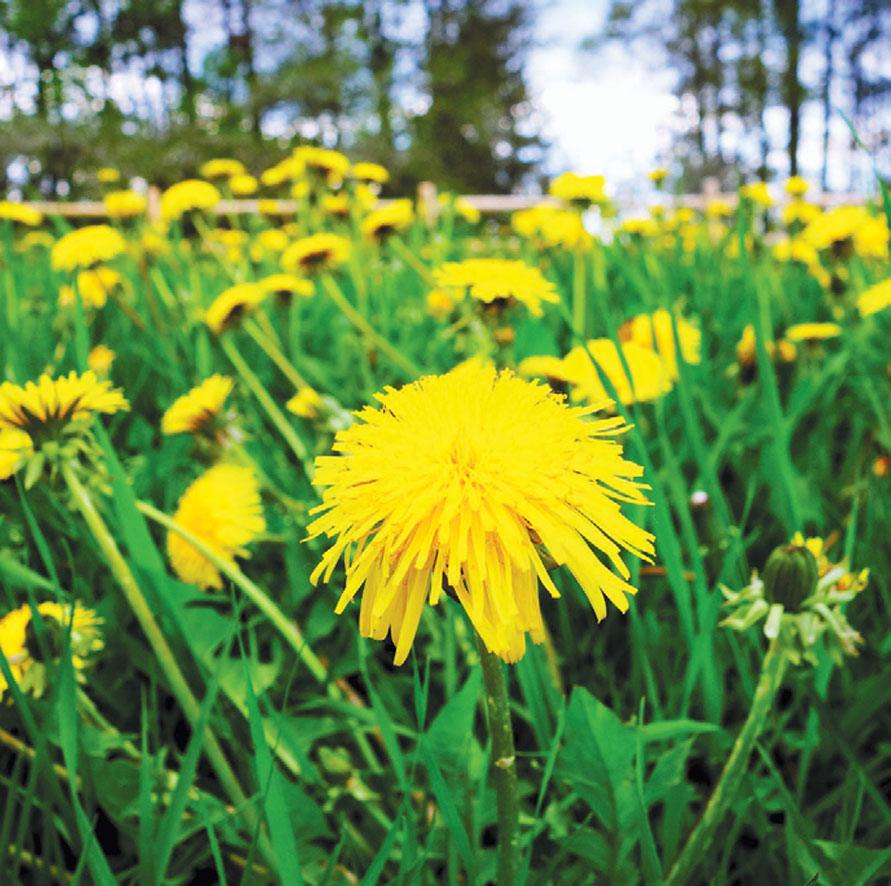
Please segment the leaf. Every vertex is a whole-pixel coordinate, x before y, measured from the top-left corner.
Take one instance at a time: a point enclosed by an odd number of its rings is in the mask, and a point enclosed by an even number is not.
[[[426,744],[440,766],[444,769],[454,771],[466,770],[468,745],[474,741],[473,726],[481,689],[481,669],[474,668],[465,684],[440,710],[434,719],[424,738]]]

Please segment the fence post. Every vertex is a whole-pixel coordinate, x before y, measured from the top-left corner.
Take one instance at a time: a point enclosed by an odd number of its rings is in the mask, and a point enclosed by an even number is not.
[[[147,192],[147,214],[148,218],[151,222],[155,222],[159,221],[161,217],[160,208],[160,199],[161,193],[159,188],[155,185],[150,185]]]
[[[435,222],[439,212],[439,206],[437,190],[435,183],[428,181],[423,181],[418,184],[417,193],[418,212],[428,225],[432,226]]]

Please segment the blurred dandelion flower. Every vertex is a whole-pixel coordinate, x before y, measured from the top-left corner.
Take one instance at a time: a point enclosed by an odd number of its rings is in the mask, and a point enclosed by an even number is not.
[[[5,200],[0,202],[0,220],[7,220],[30,227],[34,227],[40,224],[43,220],[43,215],[37,210],[31,207],[21,204]]]
[[[96,264],[114,259],[125,251],[126,245],[120,233],[108,225],[91,225],[66,233],[53,245],[51,253],[51,263],[53,270],[70,272],[80,268],[89,268]]]
[[[257,192],[259,185],[257,179],[252,175],[245,173],[234,175],[229,179],[229,187],[232,194],[241,197],[253,195]]]
[[[188,179],[173,185],[162,193],[160,204],[160,215],[166,221],[171,221],[179,219],[189,211],[209,211],[215,208],[221,198],[219,191],[211,183],[195,179]]]
[[[543,314],[542,303],[559,303],[555,285],[544,277],[539,270],[520,261],[496,258],[482,258],[446,263],[434,271],[434,277],[437,287],[455,295],[457,301],[467,295],[486,304],[513,300],[526,306],[535,317]]]
[[[762,181],[756,181],[741,186],[739,191],[742,198],[749,201],[758,207],[766,209],[772,206],[774,201],[769,191],[767,183]]]
[[[121,219],[131,218],[143,215],[147,207],[147,200],[146,196],[131,190],[115,190],[104,195],[103,202],[107,213],[110,218]]]
[[[294,396],[289,399],[285,405],[288,410],[299,417],[306,419],[313,419],[319,416],[320,412],[324,406],[323,398],[312,387],[306,386],[298,391]]]
[[[891,277],[874,285],[863,292],[857,299],[857,308],[862,317],[870,316],[891,306]]]
[[[20,683],[30,663],[30,659],[26,644],[27,630],[31,620],[31,611],[30,606],[26,604],[10,612],[0,620],[0,648],[7,660],[13,677],[16,683]],[[9,686],[5,676],[0,670],[0,700]]]
[[[109,293],[122,282],[122,276],[118,271],[105,267],[96,268],[82,271],[77,274],[77,290],[85,308],[98,310],[106,305]],[[76,303],[76,296],[74,288],[68,285],[60,286],[58,301],[59,307],[70,307]]]
[[[230,378],[215,373],[175,401],[162,415],[161,428],[163,434],[168,435],[183,433],[200,433],[219,417],[227,399],[234,387],[234,381]]]
[[[31,438],[26,432],[16,428],[0,428],[0,481],[8,479],[23,466],[33,453],[33,444]]]
[[[219,334],[234,325],[245,315],[254,311],[266,297],[266,292],[255,283],[240,283],[232,286],[223,291],[213,302],[206,312],[204,319],[206,324],[215,334]]]
[[[368,162],[360,162],[353,165],[350,171],[350,177],[357,181],[374,184],[382,185],[389,181],[390,176],[388,170],[380,164]]]
[[[92,348],[89,353],[87,359],[87,364],[89,369],[98,375],[103,375],[108,373],[116,356],[116,352],[104,344],[100,343]]]
[[[571,172],[567,172],[560,175],[550,183],[549,191],[550,195],[560,200],[582,205],[603,203],[606,199],[605,188],[605,178],[599,175],[581,176]]]
[[[337,434],[334,446],[337,456],[317,458],[315,482],[324,492],[308,537],[325,535],[334,540],[311,575],[311,582],[328,581],[342,556],[346,566],[346,585],[335,610],[339,613],[363,589],[359,621],[362,635],[382,640],[389,632],[396,646],[395,663],[406,661],[426,600],[435,606],[447,586],[454,592],[488,649],[508,661],[517,661],[524,653],[526,632],[538,643],[545,637],[538,596],[539,580],[553,597],[560,596],[542,561],[543,551],[570,570],[584,590],[599,621],[607,615],[607,599],[623,613],[629,606],[627,596],[636,593],[620,553],[625,550],[645,559],[653,554],[653,536],[621,514],[620,501],[645,504],[640,466],[623,459],[621,445],[613,438],[626,429],[620,418],[588,420],[591,409],[571,408],[545,387],[471,361],[444,375],[425,377],[398,390],[390,388],[378,396],[382,408],[365,407],[354,426]],[[618,576],[600,558],[608,559]]]
[[[572,248],[589,245],[593,239],[585,228],[580,214],[572,210],[543,204],[528,209],[515,212],[511,218],[511,226],[521,236],[534,240],[541,246],[547,248],[559,246]]]
[[[303,166],[306,170],[315,172],[331,180],[341,180],[347,176],[350,168],[349,159],[343,154],[334,150],[311,146],[302,146],[295,149],[293,156],[295,162]]]
[[[281,265],[288,272],[314,273],[329,270],[341,264],[348,258],[350,250],[350,241],[343,236],[327,233],[321,233],[299,239],[290,245],[282,254]]]
[[[672,382],[679,378],[677,356],[671,315],[667,309],[658,309],[651,314],[639,314],[626,323],[619,333],[620,338],[657,352],[665,367],[668,377]],[[675,316],[675,324],[684,362],[691,364],[699,364],[701,359],[701,333],[697,326],[681,316]]]
[[[211,468],[191,484],[181,498],[173,519],[209,546],[225,560],[249,556],[244,546],[256,539],[266,528],[255,471],[248,467],[223,463]],[[217,568],[191,545],[171,530],[167,536],[167,551],[174,570],[181,580],[201,587],[218,589],[222,587],[222,578]]]
[[[784,191],[789,195],[793,197],[800,198],[804,196],[810,188],[809,181],[798,175],[788,178],[784,184]]]
[[[659,167],[649,171],[648,176],[649,180],[658,186],[662,184],[669,175],[669,170],[664,167]]]
[[[199,169],[199,173],[203,178],[214,179],[231,178],[235,176],[246,174],[246,168],[242,162],[231,158],[214,158],[204,163]]]
[[[410,227],[414,219],[414,210],[411,200],[407,199],[396,200],[381,208],[370,212],[362,222],[361,229],[364,236],[370,239],[382,240],[391,234],[403,231]]]
[[[265,295],[273,295],[280,301],[289,301],[292,297],[309,298],[315,294],[315,286],[311,280],[294,274],[278,273],[267,276],[256,281],[257,286]]]
[[[113,167],[102,167],[97,170],[96,177],[99,183],[104,184],[113,184],[118,182],[121,177],[120,171]]]
[[[842,330],[839,324],[831,322],[809,322],[791,325],[786,331],[785,336],[787,340],[795,343],[802,342],[824,340],[837,337],[841,334]]]

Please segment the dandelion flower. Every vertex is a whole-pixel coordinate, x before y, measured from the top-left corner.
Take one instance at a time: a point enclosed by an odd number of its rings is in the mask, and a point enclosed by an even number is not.
[[[321,233],[299,239],[290,245],[284,252],[281,258],[281,265],[288,272],[301,272],[306,274],[329,270],[343,263],[349,255],[350,243],[348,239],[337,234]]]
[[[20,469],[33,453],[33,444],[30,436],[25,432],[17,428],[0,428],[0,481],[10,478],[16,471]]]
[[[30,231],[23,236],[16,244],[16,251],[23,252],[39,249],[51,249],[56,239],[48,232],[44,231]]]
[[[798,175],[788,178],[784,184],[784,191],[789,195],[793,197],[800,198],[804,196],[810,188],[809,181]]]
[[[110,167],[103,167],[97,170],[96,177],[101,184],[112,184],[116,183],[120,180],[121,176],[120,172],[116,168]]]
[[[162,433],[166,435],[182,433],[199,433],[219,416],[229,395],[234,387],[234,381],[230,378],[215,373],[186,394],[180,397],[167,409],[162,418],[161,427]]]
[[[80,268],[89,268],[93,265],[111,260],[124,252],[126,247],[125,241],[118,231],[107,225],[90,225],[67,233],[53,245],[51,253],[51,263],[53,270],[70,272]]]
[[[256,539],[266,528],[256,477],[252,468],[224,463],[211,468],[191,484],[180,500],[174,519],[216,552],[224,560],[231,561],[237,556],[249,556],[244,546]],[[222,587],[222,578],[216,567],[178,534],[172,531],[167,534],[167,551],[174,570],[181,580],[201,587],[218,589]]]
[[[229,181],[229,187],[232,194],[236,196],[249,196],[255,193],[258,189],[259,185],[257,180],[254,176],[245,173],[232,176]]]
[[[585,228],[580,214],[572,210],[543,204],[513,213],[510,226],[521,236],[534,240],[542,247],[549,248],[560,246],[568,248],[573,248],[590,244],[592,237]]]
[[[222,292],[213,302],[205,314],[205,322],[212,332],[219,334],[235,324],[244,315],[253,312],[266,297],[266,293],[255,283],[241,283],[232,286]]]
[[[598,175],[580,176],[570,171],[559,176],[551,182],[549,189],[550,195],[558,199],[577,204],[598,204],[606,201],[605,186],[605,177]]]
[[[891,306],[891,277],[874,285],[863,292],[857,299],[857,308],[862,317],[866,317],[877,313]]]
[[[339,193],[337,194],[327,194],[322,198],[321,205],[322,209],[328,214],[335,217],[344,219],[349,217],[350,211],[350,203],[349,196],[345,193]]]
[[[318,173],[331,180],[339,180],[345,178],[349,171],[350,165],[349,159],[343,154],[333,150],[311,146],[303,146],[296,148],[293,154],[294,161],[306,169]]]
[[[552,596],[560,596],[541,559],[542,550],[576,577],[600,621],[607,614],[607,600],[624,613],[629,607],[627,596],[636,593],[620,553],[625,550],[646,559],[653,553],[653,536],[622,515],[619,502],[645,503],[640,467],[624,459],[616,436],[626,428],[618,417],[589,421],[590,409],[571,408],[545,387],[472,361],[444,375],[426,377],[398,390],[390,388],[378,396],[382,408],[365,407],[352,427],[338,433],[334,447],[339,456],[317,458],[315,480],[324,497],[308,534],[334,539],[310,578],[328,582],[342,556],[346,567],[346,584],[336,608],[339,614],[362,588],[359,622],[362,635],[379,639],[392,635],[397,665],[406,661],[426,600],[435,605],[447,586],[457,597],[489,651],[514,662],[524,654],[526,632],[535,643],[545,639],[538,593],[539,580]]]
[[[740,193],[741,197],[748,200],[757,206],[766,209],[773,205],[773,199],[770,193],[766,182],[761,181],[757,181],[743,185],[740,189]]]
[[[315,291],[315,286],[311,280],[293,274],[277,273],[262,278],[256,282],[257,287],[267,295],[274,295],[281,301],[288,301],[292,297],[308,298],[312,297]]]
[[[299,392],[289,399],[285,405],[288,410],[299,417],[306,419],[314,419],[318,416],[323,405],[323,401],[320,395],[312,387],[306,386],[297,391]]]
[[[649,171],[648,176],[649,180],[658,186],[662,184],[668,176],[669,170],[664,167],[659,167]]]
[[[44,373],[37,382],[29,381],[23,386],[6,381],[0,384],[0,429],[15,428],[24,431],[36,440],[51,435],[68,424],[86,418],[95,413],[111,414],[129,409],[129,404],[119,389],[113,388],[109,381],[100,381],[92,370],[80,375],[73,371],[67,376],[52,378]]]
[[[428,294],[426,298],[427,311],[436,319],[441,320],[449,316],[453,310],[455,305],[455,301],[449,291],[442,289],[433,289]]]
[[[841,334],[842,330],[839,324],[831,322],[809,322],[791,325],[786,331],[785,338],[792,342],[800,342],[824,340],[837,337]]]
[[[28,651],[26,644],[27,630],[31,620],[31,608],[26,604],[10,612],[0,620],[0,647],[9,664],[12,675],[16,683],[20,682],[30,662]],[[8,683],[4,674],[0,670],[0,700],[8,687]]]
[[[414,209],[410,199],[400,199],[370,213],[363,221],[361,227],[363,235],[369,239],[382,240],[390,234],[406,230],[412,224],[414,217]]]
[[[162,194],[160,202],[160,213],[163,220],[168,221],[179,219],[186,213],[190,211],[209,211],[215,208],[221,198],[219,191],[209,182],[193,179],[188,179],[173,185]]]
[[[0,220],[4,219],[30,227],[34,227],[40,224],[43,220],[43,215],[37,210],[31,207],[21,204],[9,201],[0,201]]]
[[[132,190],[115,190],[104,195],[103,202],[107,213],[110,218],[125,219],[143,215],[147,207],[147,197]]]
[[[73,604],[61,604],[51,600],[38,605],[38,611],[44,622],[48,620],[54,622],[57,629],[67,632],[70,626],[70,639],[72,654],[72,662],[77,669],[81,669],[86,665],[85,658],[101,650],[104,646],[101,630],[103,621],[94,610],[86,608],[77,603]]]
[[[463,261],[447,263],[434,271],[434,278],[439,288],[455,294],[457,300],[468,294],[473,298],[487,304],[503,300],[514,300],[525,305],[534,316],[543,315],[542,302],[558,303],[559,299],[554,284],[546,279],[539,270],[520,261],[493,258],[485,259],[467,259]]]
[[[115,287],[119,285],[122,279],[121,274],[114,269],[103,267],[92,269],[79,272],[77,276],[77,289],[84,307],[98,310],[105,306],[109,295]],[[76,295],[73,287],[66,285],[60,287],[58,302],[60,307],[70,307],[76,303]]]
[[[110,370],[116,355],[115,351],[105,345],[100,343],[92,348],[89,353],[87,359],[87,364],[89,369],[98,375],[106,374]]]
[[[672,382],[679,378],[674,334],[671,315],[667,309],[659,309],[651,314],[640,314],[631,319],[620,333],[620,338],[627,336],[627,340],[658,353],[665,367],[668,377]],[[700,364],[701,333],[698,328],[685,318],[677,316],[675,322],[684,362],[691,364]]]
[[[388,170],[380,164],[367,162],[360,162],[353,165],[350,171],[350,175],[354,180],[373,184],[383,185],[388,181],[390,176]]]
[[[240,161],[230,158],[214,158],[204,163],[199,169],[199,173],[203,178],[214,179],[229,178],[247,173],[244,164]]]

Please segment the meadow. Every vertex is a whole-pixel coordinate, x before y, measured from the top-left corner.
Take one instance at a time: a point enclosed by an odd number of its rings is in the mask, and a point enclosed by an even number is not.
[[[402,198],[378,205],[387,170],[307,147],[261,173],[220,158],[164,192],[156,214],[109,169],[99,170],[109,219],[71,221],[0,202],[0,756],[0,883],[576,883],[871,883],[891,880],[891,302],[887,191],[876,202],[825,209],[808,200],[806,182],[754,183],[697,211],[675,203],[662,170],[653,174],[661,196],[644,216],[617,218],[602,179],[565,174],[551,184],[551,198],[528,210],[482,216],[468,200],[443,193],[432,205]],[[257,213],[217,212],[221,198],[258,196]],[[600,216],[602,234],[591,235],[582,220]]]

